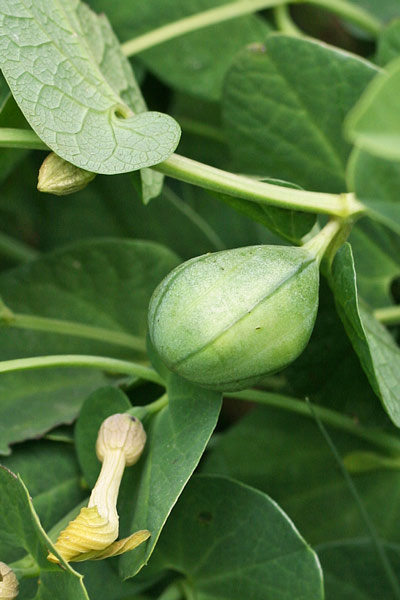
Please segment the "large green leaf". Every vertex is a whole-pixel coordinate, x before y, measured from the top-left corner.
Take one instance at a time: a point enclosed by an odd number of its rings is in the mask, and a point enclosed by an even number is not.
[[[130,481],[131,487],[129,493],[127,485],[123,503],[122,525],[134,531],[140,528],[147,528],[153,533],[147,545],[139,546],[136,553],[127,554],[121,557],[120,573],[124,577],[133,576],[145,565],[155,546],[161,531],[182,490],[198,463],[217,423],[221,405],[221,395],[195,386],[171,374],[167,384],[169,403],[168,408],[164,409],[153,418],[148,427],[149,439],[141,465],[141,473],[132,473]],[[132,495],[132,487],[136,491]]]
[[[389,160],[400,160],[400,111],[397,101],[400,91],[400,60],[396,59],[392,62],[374,78],[346,120],[346,131],[348,136],[359,148],[379,157]]]
[[[254,600],[291,600],[295,599],[314,600],[323,599],[322,574],[316,555],[300,536],[293,524],[277,505],[265,494],[236,482],[218,477],[206,476],[196,476],[190,482],[173,512],[162,535],[154,557],[157,565],[178,571],[187,577],[187,586],[197,600],[240,600],[250,597]]]
[[[353,230],[350,239],[354,255],[357,277],[357,287],[362,297],[375,309],[393,304],[393,298],[391,292],[391,286],[394,280],[400,276],[400,239],[378,223],[372,221],[364,218]]]
[[[1,67],[14,96],[32,127],[45,143],[60,156],[77,166],[93,172],[109,174],[131,171],[156,164],[167,158],[175,149],[179,140],[180,128],[170,116],[155,112],[133,113],[127,103],[133,98],[129,92],[126,98],[116,83],[121,76],[132,78],[129,64],[120,60],[115,61],[113,54],[119,47],[111,46],[112,53],[106,51],[108,45],[113,43],[113,34],[105,17],[96,17],[87,6],[76,0],[65,0],[62,4],[57,0],[42,0],[26,5],[20,0],[1,0],[0,11],[3,16],[0,31],[0,41],[2,52]],[[119,63],[119,71],[114,68]]]
[[[16,446],[12,455],[1,459],[1,464],[20,476],[28,488],[35,509],[41,520],[42,525],[46,529],[52,526],[68,511],[84,498],[84,492],[80,483],[80,473],[72,444],[58,443],[41,440]]]
[[[379,426],[386,427],[390,424],[390,420],[385,413],[371,387],[337,313],[332,293],[324,279],[320,279],[319,306],[316,323],[308,345],[301,355],[283,374],[289,386],[281,388],[281,392],[301,398],[308,397],[314,402],[339,411],[357,419],[357,421],[367,426]]]
[[[347,175],[349,188],[354,191],[358,199],[364,203],[370,217],[381,222],[398,234],[400,233],[400,202],[398,194],[398,188],[400,181],[400,163],[373,155],[363,150],[356,148],[352,153],[349,163]]]
[[[346,163],[350,148],[343,138],[341,132],[344,117],[357,100],[365,87],[376,72],[376,68],[370,63],[355,56],[313,40],[276,34],[270,34],[263,45],[249,47],[239,53],[227,75],[224,89],[223,110],[226,132],[235,166],[238,171],[277,178],[293,182],[307,189],[330,192],[343,192],[345,188],[344,176]]]
[[[232,477],[272,495],[312,545],[356,538],[368,538],[369,534],[358,507],[328,446],[319,432],[311,414],[307,417],[284,410],[287,406],[284,397],[274,394],[265,394],[265,399],[270,398],[278,406],[282,402],[282,408],[259,407],[245,416],[242,420],[217,438],[206,459],[202,471]],[[392,492],[400,485],[400,468],[386,468],[383,460],[380,466],[375,464],[371,468],[351,473],[368,516],[381,539],[393,543],[400,543],[400,498]],[[391,456],[386,450],[357,436],[356,426],[353,433],[341,431],[338,427],[330,427],[326,425],[340,455],[344,458],[355,452],[373,452],[384,459]],[[398,441],[394,435],[393,453],[398,458]],[[378,430],[375,426],[365,429],[372,434]],[[341,416],[338,412],[338,423]]]
[[[394,591],[382,566],[378,559],[377,550],[369,541],[354,540],[350,542],[323,545],[317,548],[318,555],[322,564],[326,594],[326,600],[375,600],[380,597],[386,600],[396,600],[398,596]],[[400,547],[396,545],[385,545],[384,548],[394,573],[398,573],[400,566]]]
[[[148,68],[164,81],[174,88],[210,99],[216,100],[220,97],[224,76],[235,53],[249,43],[262,41],[270,29],[265,21],[255,15],[247,15],[186,34],[141,53],[140,58]],[[123,40],[134,38],[152,30],[184,18],[230,2],[232,0],[187,0],[181,3],[174,0],[153,0],[149,2],[137,2],[133,11],[131,5],[124,0],[116,0],[112,5],[106,0],[92,0],[91,4],[97,10],[105,10],[118,34]]]
[[[180,154],[201,162],[223,169],[230,169],[230,158],[222,127],[220,103],[206,100],[194,95],[175,91],[172,95],[170,107],[170,112],[182,128],[182,135],[179,148]]]
[[[48,600],[56,598],[62,600],[89,600],[82,582],[82,577],[63,561],[63,569],[47,561],[48,550],[54,551],[54,547],[43,529],[35,512],[27,490],[21,479],[16,477],[12,472],[0,466],[1,509],[0,514],[0,541],[11,543],[17,547],[24,548],[32,557],[40,569],[40,583],[37,600]]]
[[[13,311],[81,323],[145,337],[147,329],[147,308],[150,297],[157,284],[179,261],[169,250],[150,242],[108,240],[77,244],[0,275],[0,293],[7,304]],[[69,422],[75,417],[84,398],[97,387],[113,381],[101,372],[76,369],[48,369],[44,374],[36,371],[4,374],[0,379],[0,387],[2,400],[0,412],[1,452],[7,453],[7,444],[38,435],[60,423]],[[137,357],[134,350],[111,345],[106,342],[46,332],[3,327],[0,331],[0,359],[8,359],[51,354],[94,354],[126,358]]]
[[[84,578],[84,583],[91,599],[96,600],[145,600],[143,596],[137,594],[148,586],[135,580],[122,581],[115,566],[110,560],[103,561],[90,561],[79,563],[76,566],[79,573],[83,574]]]
[[[287,412],[278,408],[259,407],[217,439],[206,460],[205,468],[207,472],[231,476],[270,494],[275,498],[307,539],[314,544],[322,563],[328,600],[345,599],[369,600],[380,597],[377,591],[379,587],[386,592],[390,588],[380,560],[371,544],[365,523],[329,448],[320,434],[313,419]],[[369,519],[387,551],[400,541],[400,529],[399,525],[400,505],[397,495],[392,493],[400,483],[400,470],[387,468],[382,464],[352,475]],[[344,457],[353,452],[375,452],[384,459],[388,455],[377,447],[349,433],[342,432],[336,428],[329,428],[329,432],[340,454]],[[371,595],[366,594],[371,576],[378,578],[370,587]],[[268,394],[277,401],[281,399],[284,408],[285,398]],[[389,592],[383,593],[382,598],[393,598]],[[397,559],[393,566],[398,574]],[[343,595],[352,591],[355,595]],[[355,544],[358,540],[358,555]],[[357,596],[362,591],[367,595]],[[364,538],[366,543],[359,543]]]
[[[384,407],[395,425],[400,426],[400,350],[386,328],[376,320],[367,306],[358,300],[355,269],[350,245],[346,244],[336,255],[332,268],[331,283],[334,293],[338,311],[355,350],[375,392],[380,398]]]
[[[144,424],[148,437],[144,453],[136,467],[126,470],[119,498],[120,538],[140,529],[149,529],[152,535],[149,541],[121,557],[120,569],[123,577],[130,577],[136,574],[147,561],[153,550],[167,518],[182,490],[198,463],[217,421],[220,408],[220,394],[203,390],[183,381],[175,376],[171,376],[167,388],[169,405],[154,416],[144,420]],[[130,404],[121,392],[107,388],[93,394],[87,399],[78,422],[77,435],[77,445],[82,466],[87,479],[92,486],[99,471],[100,464],[96,459],[94,450],[99,426],[107,416],[116,412],[125,412]]]

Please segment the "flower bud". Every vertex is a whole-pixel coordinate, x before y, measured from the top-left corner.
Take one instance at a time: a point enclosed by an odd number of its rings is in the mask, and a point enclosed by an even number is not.
[[[42,192],[49,193],[56,195],[66,195],[74,193],[83,189],[94,179],[95,173],[87,171],[73,165],[52,152],[45,159],[40,168],[39,172],[37,189]]]
[[[140,420],[123,413],[119,414],[115,414],[109,417],[102,423],[98,436],[96,444],[96,453],[99,460],[103,462],[106,453],[115,450],[121,450],[124,454],[126,466],[131,466],[140,458],[146,442],[146,433]]]
[[[18,596],[19,590],[19,586],[17,578],[15,574],[11,568],[4,562],[0,562],[0,600],[12,600]]]
[[[149,306],[149,332],[153,345],[169,368],[190,381],[204,387],[225,391],[239,390],[259,383],[264,378],[286,367],[304,350],[312,331],[318,307],[319,265],[315,255],[304,248],[277,246],[252,246],[200,256],[181,264],[163,280],[154,293]]]

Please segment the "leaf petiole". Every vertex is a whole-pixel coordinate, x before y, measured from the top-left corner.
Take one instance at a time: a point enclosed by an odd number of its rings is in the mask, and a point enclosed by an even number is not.
[[[358,201],[353,194],[334,194],[305,191],[266,183],[244,176],[228,172],[173,153],[168,159],[152,168],[166,175],[174,178],[209,190],[227,194],[239,198],[266,205],[309,212],[327,214],[347,218],[351,216],[360,215],[366,210],[363,204]]]
[[[48,146],[45,144],[33,130],[26,129],[8,128],[0,127],[0,147],[42,150],[49,150]]]
[[[396,325],[400,324],[400,305],[396,305],[394,306],[390,306],[381,308],[374,310],[373,314],[376,319],[385,325]]]
[[[276,26],[279,31],[287,35],[298,36],[303,36],[304,34],[301,30],[292,19],[290,13],[288,5],[277,5],[274,10],[274,17]]]
[[[172,154],[169,158],[153,167],[154,170],[178,180],[213,191],[244,199],[261,204],[306,212],[325,214],[346,218],[363,214],[366,210],[365,206],[355,198],[354,194],[336,194],[305,191],[262,182],[245,176],[239,175],[210,166],[177,154]],[[37,148],[47,148],[33,131],[0,128],[0,147],[33,147],[33,142],[36,137]],[[16,145],[15,139],[19,140],[20,146]],[[29,146],[23,145],[24,138]]]
[[[12,312],[3,304],[0,308],[0,326],[9,326],[15,328],[40,331],[86,338],[101,341],[105,343],[126,347],[144,354],[146,353],[146,344],[144,339],[121,331],[117,331],[70,321],[55,319],[33,315],[16,313]]]
[[[163,386],[163,380],[154,369],[129,361],[122,360],[99,356],[83,355],[54,355],[52,356],[43,356],[9,360],[0,362],[0,373],[4,373],[25,370],[30,370],[42,368],[61,367],[74,367],[93,368],[118,374],[134,376]]]
[[[130,415],[134,416],[141,420],[145,419],[146,417],[157,413],[167,406],[169,401],[168,396],[166,393],[159,398],[155,401],[147,405],[141,406],[135,406],[126,412]]]
[[[346,222],[336,219],[332,219],[326,224],[324,228],[307,242],[307,243],[302,246],[307,249],[315,256],[316,260],[320,263],[326,251],[336,237],[340,232],[345,223]]]

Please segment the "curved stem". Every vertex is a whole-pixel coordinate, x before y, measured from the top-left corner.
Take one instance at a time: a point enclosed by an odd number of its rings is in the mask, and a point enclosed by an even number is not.
[[[288,35],[297,36],[304,36],[303,32],[299,29],[292,19],[290,13],[289,7],[286,5],[281,5],[274,8],[274,16],[276,25],[279,31]]]
[[[374,317],[383,324],[388,325],[396,325],[400,324],[400,304],[395,306],[391,306],[377,309],[373,312]]]
[[[132,56],[158,45],[186,34],[218,23],[223,22],[265,9],[287,4],[288,0],[236,0],[218,7],[191,15],[159,27],[122,44],[122,51],[127,56]],[[351,22],[376,36],[382,29],[381,23],[372,15],[363,9],[345,0],[290,0],[289,3],[298,4],[304,3],[316,5],[326,9]]]
[[[340,231],[345,222],[337,219],[331,219],[323,229],[306,243],[302,246],[307,249],[315,256],[316,260],[320,263],[326,251],[334,239]]]
[[[118,374],[130,375],[150,381],[163,386],[163,380],[154,369],[133,362],[99,356],[83,355],[53,355],[9,360],[0,362],[0,373],[12,372],[22,370],[29,370],[42,368],[59,367],[74,367],[93,368]]]
[[[97,340],[110,344],[127,347],[134,350],[142,353],[146,353],[146,344],[144,339],[127,333],[70,321],[56,319],[26,314],[13,313],[4,306],[0,308],[0,325],[23,329],[34,330]],[[1,315],[1,308],[7,310],[7,314]]]
[[[153,414],[158,412],[168,405],[169,400],[168,398],[168,394],[163,394],[160,398],[153,402],[145,406],[147,414]]]
[[[351,215],[360,214],[365,211],[365,207],[355,199],[354,194],[344,194],[340,195],[305,191],[261,182],[251,178],[231,173],[173,153],[167,160],[157,165],[153,169],[166,175],[185,182],[214,191],[223,193],[258,203],[303,211],[334,215],[345,218]]]
[[[49,150],[48,146],[41,140],[33,130],[26,129],[6,128],[0,127],[0,147],[45,150]]]
[[[164,393],[160,398],[153,402],[147,405],[141,406],[135,406],[125,412],[131,415],[136,417],[141,420],[150,415],[153,415],[157,413],[167,406],[169,401],[168,394]]]
[[[18,579],[27,578],[34,578],[40,576],[40,568],[34,559],[31,555],[25,555],[24,557],[14,562],[9,565],[12,569]]]
[[[342,430],[363,440],[371,443],[383,449],[396,456],[400,455],[400,439],[388,433],[381,431],[367,428],[357,423],[349,417],[330,409],[313,404],[312,407],[322,422],[336,429]],[[255,390],[246,390],[241,392],[229,393],[223,395],[226,397],[233,398],[265,405],[296,413],[308,418],[312,418],[312,414],[308,405],[303,401],[277,394]]]
[[[189,183],[207,189],[262,204],[284,208],[316,213],[327,214],[346,218],[353,215],[360,215],[366,211],[365,206],[355,198],[354,194],[335,194],[312,192],[284,187],[263,182],[247,177],[234,174],[173,153],[167,160],[153,167],[154,170],[184,182]],[[1,134],[5,132],[0,128],[0,147],[10,147],[9,141]],[[9,132],[23,131],[24,135],[31,134],[27,137],[39,139],[33,131],[17,130],[8,129]]]
[[[295,3],[300,3],[304,2],[310,4],[323,8],[356,25],[375,36],[379,34],[383,28],[383,24],[369,12],[349,1],[345,0],[291,0]]]
[[[264,9],[270,8],[280,4],[284,4],[288,0],[236,0],[236,1],[180,19],[146,33],[122,44],[122,51],[127,56],[133,56],[147,49],[190,32],[195,31],[222,22]]]

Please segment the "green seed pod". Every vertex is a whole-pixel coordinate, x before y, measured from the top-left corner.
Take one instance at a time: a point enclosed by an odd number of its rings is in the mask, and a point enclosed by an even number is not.
[[[83,189],[95,178],[95,173],[90,172],[75,166],[65,160],[52,152],[46,157],[41,166],[39,172],[37,188],[39,191],[56,195],[66,195],[74,193]]]
[[[183,377],[203,387],[226,391],[240,390],[258,383],[264,378],[284,368],[300,355],[309,340],[314,324],[318,306],[319,262],[315,255],[305,248],[274,246],[253,246],[200,256],[181,264],[165,278],[154,292],[149,309],[149,332],[153,345],[169,368]]]

